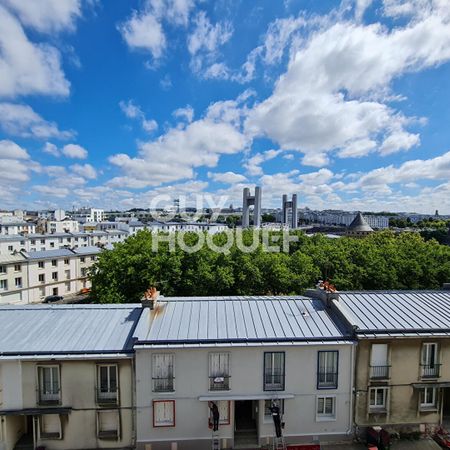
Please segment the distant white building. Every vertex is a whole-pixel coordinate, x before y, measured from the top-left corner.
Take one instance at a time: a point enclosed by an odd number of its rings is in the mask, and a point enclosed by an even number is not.
[[[31,233],[35,233],[36,229],[36,224],[31,222],[27,222],[22,220],[19,220],[13,216],[9,217],[3,217],[0,222],[0,235],[17,235],[21,233],[27,234]]]
[[[71,214],[72,219],[77,221],[81,223],[92,222],[100,222],[104,221],[104,215],[105,213],[103,209],[91,208],[82,208],[77,211]]]
[[[74,220],[66,219],[62,220],[52,220],[46,221],[45,225],[45,229],[46,233],[52,234],[57,233],[73,233],[79,232],[79,222]]]

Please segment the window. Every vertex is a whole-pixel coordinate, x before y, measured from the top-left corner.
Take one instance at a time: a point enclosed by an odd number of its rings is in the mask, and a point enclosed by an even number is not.
[[[118,380],[117,365],[98,365],[97,368],[97,375],[98,379],[97,398],[98,403],[116,403],[118,395]]]
[[[390,367],[388,364],[388,344],[373,344],[371,348],[370,378],[375,379],[385,379],[389,378],[389,371]]]
[[[41,439],[62,439],[62,433],[61,420],[60,415],[56,414],[45,414],[39,417],[39,425],[40,435]]]
[[[12,252],[14,249],[15,248],[11,245],[8,246],[8,251]]]
[[[35,245],[36,244],[36,240],[34,239],[31,240],[31,245]]]
[[[230,354],[228,353],[211,353],[209,356],[209,389],[214,391],[219,390],[230,390],[230,370],[229,366]]]
[[[386,411],[387,406],[387,402],[388,388],[384,387],[374,387],[369,389],[369,409],[377,411]]]
[[[14,270],[17,272],[20,272],[21,270],[21,264],[17,264],[14,266]]]
[[[153,391],[156,392],[170,392],[174,391],[174,354],[154,354],[152,357],[152,369]]]
[[[5,265],[0,265],[0,274],[2,273],[4,273],[2,274],[7,273],[7,269]]]
[[[338,385],[338,351],[318,351],[318,363],[317,386],[318,389],[336,389]]]
[[[336,397],[332,396],[317,396],[317,408],[316,412],[317,420],[335,420],[336,416]]]
[[[273,401],[280,407],[280,413],[282,417],[284,414],[284,399],[279,400],[279,399],[276,400],[265,400],[264,403],[264,422],[268,422],[272,423],[273,421],[272,417],[272,413],[270,409]]]
[[[230,423],[230,403],[227,399],[222,401],[217,401],[213,402],[217,405],[219,412],[219,424],[222,425],[229,425]],[[209,425],[213,425],[213,419],[211,410],[208,405],[209,417]]]
[[[91,261],[95,261],[96,260],[96,256],[91,256],[90,260],[91,258]]]
[[[41,239],[40,242],[40,243],[45,245],[45,239]]]
[[[420,390],[420,409],[423,410],[428,410],[433,409],[433,410],[437,408],[437,393],[437,389],[432,387],[428,387]]]
[[[44,268],[44,261],[39,261],[38,264],[38,268]]]
[[[0,280],[0,290],[6,290],[8,289],[8,285],[7,280]]]
[[[153,427],[175,427],[175,400],[154,400],[153,403]]]
[[[285,352],[264,352],[264,390],[269,391],[277,391],[284,390],[285,380]]]
[[[70,282],[66,282],[65,285],[65,289],[67,293],[70,292],[71,288],[71,284]]]
[[[50,248],[54,248],[55,247],[55,243],[54,242],[50,242]]]
[[[64,259],[64,263],[65,265],[69,265],[69,259],[65,258],[67,259]]]
[[[39,389],[39,403],[59,403],[60,397],[60,387],[59,370],[59,366],[42,366],[38,367]]]
[[[440,376],[440,366],[438,358],[438,343],[424,343],[422,346],[421,361],[422,377],[426,377],[435,378]]]
[[[120,438],[120,415],[119,410],[111,410],[109,411],[106,410],[102,411],[97,411],[97,434],[100,439],[114,439],[116,440]]]
[[[58,279],[58,272],[53,272],[52,275],[52,280],[57,281]]]
[[[81,257],[80,259],[81,263],[84,263],[85,261],[85,257]]]
[[[81,268],[81,276],[83,277],[87,276],[87,268]]]
[[[46,288],[42,287],[40,288],[39,289],[39,293],[40,297],[45,297],[45,289]]]
[[[56,267],[57,265],[57,260],[52,260],[52,262],[51,262],[53,267]]]
[[[22,279],[21,277],[17,277],[16,279],[15,277],[15,287],[17,288],[21,288],[22,286]]]
[[[71,273],[70,270],[66,270],[65,273],[65,277],[68,281],[71,277]]]
[[[39,282],[41,283],[45,283],[45,274],[39,274],[38,277]]]

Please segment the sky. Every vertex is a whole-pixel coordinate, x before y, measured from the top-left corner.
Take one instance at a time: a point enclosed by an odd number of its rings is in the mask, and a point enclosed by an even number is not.
[[[450,214],[450,8],[448,0],[254,0],[134,0],[126,1],[74,0],[0,0],[0,208],[52,209],[88,206],[119,210],[157,206],[176,198],[200,206],[241,206],[243,187],[262,186],[264,207],[280,207],[282,194],[298,193],[299,207],[373,211],[408,211]]]

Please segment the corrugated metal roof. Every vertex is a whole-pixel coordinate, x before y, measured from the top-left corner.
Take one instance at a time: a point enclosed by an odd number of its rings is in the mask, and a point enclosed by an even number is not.
[[[101,252],[103,250],[96,246],[85,246],[87,247],[82,247],[74,248],[72,251],[77,254],[97,254]]]
[[[12,254],[0,255],[0,264],[7,264],[12,263],[25,261],[25,257],[22,254],[18,253],[14,253],[16,254]]]
[[[66,257],[74,256],[74,254],[72,250],[62,248],[64,249],[60,249],[40,251],[26,252],[25,254],[27,259],[33,260],[34,259],[42,259],[51,258]]]
[[[142,309],[140,305],[127,304],[129,305],[51,305],[15,306],[6,306],[0,307],[0,356],[15,355],[68,354],[83,354],[94,353],[99,354],[128,352],[132,350],[132,335],[141,313]]]
[[[225,342],[229,343],[248,342],[313,341],[347,339],[349,335],[337,317],[333,320],[321,301],[304,297],[268,297],[182,297],[161,299],[155,311],[145,310],[137,327],[135,335],[140,343],[154,344],[207,343]]]
[[[333,302],[351,324],[357,327],[357,333],[375,336],[382,333],[387,334],[405,335],[417,333],[430,333],[439,334],[450,332],[450,291],[365,291],[361,292],[340,292],[338,301]]]

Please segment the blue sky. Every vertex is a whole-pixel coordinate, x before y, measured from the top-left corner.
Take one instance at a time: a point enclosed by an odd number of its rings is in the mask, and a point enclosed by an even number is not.
[[[282,193],[298,193],[300,204],[315,209],[382,210],[450,213],[450,63],[450,11],[446,0],[346,0],[340,1],[287,0],[283,1],[205,0],[142,0],[138,1],[46,0],[31,2],[0,0],[0,208],[20,207],[34,209],[88,205],[116,209],[153,206],[162,193],[172,198],[185,197],[190,204],[202,197],[205,206],[240,204],[242,187],[262,185],[264,207],[279,206]]]

